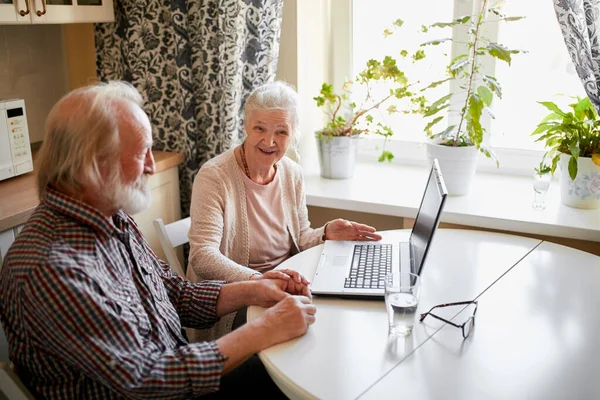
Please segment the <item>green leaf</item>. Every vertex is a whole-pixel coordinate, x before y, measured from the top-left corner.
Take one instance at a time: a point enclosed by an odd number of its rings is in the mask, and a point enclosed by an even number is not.
[[[569,161],[568,168],[569,175],[573,181],[574,181],[577,175],[578,169],[578,164],[577,160],[578,159],[573,156],[572,155]]]
[[[384,161],[392,162],[392,161],[394,158],[394,156],[392,152],[385,150],[384,150],[377,160],[380,162],[386,162]]]
[[[483,81],[492,92],[494,92],[499,99],[502,99],[502,93],[501,88],[495,77],[487,75],[483,75]]]
[[[487,87],[483,86],[479,86],[477,89],[477,93],[483,102],[488,106],[490,106],[493,99],[493,95],[492,93]]]
[[[434,102],[431,106],[427,107],[425,114],[424,112],[424,117],[429,117],[450,106],[449,101],[453,94],[451,93],[447,95],[446,95]]]
[[[559,114],[555,113],[551,113],[542,119],[541,123],[545,123],[551,121],[557,121],[562,120],[562,116]]]
[[[548,124],[540,123],[537,127],[531,134],[531,136],[538,135],[544,132],[545,132],[553,126]],[[543,137],[542,137],[537,140],[538,141],[544,140],[543,139]]]
[[[537,102],[540,104],[557,114],[558,114],[563,117],[567,117],[567,114],[561,110],[560,109],[555,103],[551,102]]]
[[[504,14],[500,12],[500,10],[499,9],[494,7],[490,7],[488,10],[499,17],[504,17]]]
[[[511,63],[511,52],[505,47],[497,43],[489,43],[487,47],[488,53],[492,56],[506,62],[510,65]]]
[[[469,118],[468,121],[470,128],[470,137],[473,142],[478,149],[483,139],[483,129],[481,125],[480,120],[482,113],[483,107],[483,103],[477,95],[474,94],[470,96],[468,104],[468,114]]]
[[[412,57],[413,60],[416,61],[423,59],[426,57],[425,52],[422,50],[417,50],[413,56]]]
[[[578,145],[576,144],[573,144],[569,145],[569,150],[572,156],[576,159],[579,157],[580,153],[580,149]]]
[[[431,128],[439,122],[445,117],[441,116],[438,116],[440,117],[437,117],[433,120],[428,123],[424,129],[425,132],[430,133]]]
[[[446,23],[440,22],[430,25],[430,27],[440,27],[438,28],[452,27],[459,24],[465,24],[471,20],[471,15],[467,15],[460,17],[450,22]]]
[[[434,88],[444,83],[449,81],[452,78],[448,78],[440,81],[436,81],[432,83],[420,91],[428,90],[426,89]]]
[[[433,40],[420,44],[420,46],[424,46],[433,45],[435,46],[448,41],[452,41],[452,38],[442,38],[444,39],[439,39]]]
[[[431,138],[442,138],[446,136],[451,134],[455,129],[458,126],[454,125],[450,125],[443,131],[433,135],[430,135]]]
[[[398,27],[402,27],[404,23],[405,22],[401,19],[396,19],[393,23],[394,26]]]
[[[511,17],[505,17],[500,19],[502,22],[502,20],[504,21],[511,22],[520,20],[525,18],[527,17],[521,16],[513,16]]]

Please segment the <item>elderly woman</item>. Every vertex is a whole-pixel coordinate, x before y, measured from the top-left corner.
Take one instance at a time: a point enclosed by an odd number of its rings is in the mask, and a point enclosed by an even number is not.
[[[190,280],[209,279],[219,279],[231,282],[266,277],[294,280],[298,282],[304,278],[292,270],[271,271],[277,266],[292,255],[328,240],[378,240],[382,237],[375,233],[375,229],[369,226],[340,219],[333,220],[318,229],[312,229],[308,218],[301,167],[285,156],[290,146],[296,146],[299,138],[297,104],[297,94],[291,86],[282,82],[274,82],[259,87],[247,99],[244,109],[244,125],[247,137],[241,145],[214,158],[203,165],[194,182],[191,206],[190,253],[187,273]],[[231,329],[233,318],[229,317],[222,324],[220,335]]]

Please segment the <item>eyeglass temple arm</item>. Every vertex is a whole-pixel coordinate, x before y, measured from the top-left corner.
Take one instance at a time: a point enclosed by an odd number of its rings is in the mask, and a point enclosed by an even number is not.
[[[437,305],[433,307],[429,310],[429,312],[433,311],[435,308],[439,308],[451,306],[462,305],[475,304],[477,307],[478,302],[476,300],[472,300],[470,301],[465,301],[457,302],[442,304]]]
[[[450,321],[440,317],[436,315],[431,313],[432,312],[428,312],[420,315],[420,322],[422,322],[427,315],[429,315],[439,320],[458,328],[462,328],[463,325],[458,325]]]

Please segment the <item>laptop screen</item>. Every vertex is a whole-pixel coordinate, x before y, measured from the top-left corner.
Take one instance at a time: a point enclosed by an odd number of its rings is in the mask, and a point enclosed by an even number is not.
[[[411,254],[411,266],[415,269],[414,273],[420,274],[426,257],[428,248],[438,224],[445,200],[447,192],[436,162],[435,161],[430,172],[428,181],[409,241]]]

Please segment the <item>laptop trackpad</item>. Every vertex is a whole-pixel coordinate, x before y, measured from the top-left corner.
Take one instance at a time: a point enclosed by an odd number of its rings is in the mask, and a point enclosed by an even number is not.
[[[344,256],[325,256],[325,259],[323,264],[325,268],[340,267],[344,267],[347,265],[348,259],[350,257]]]

